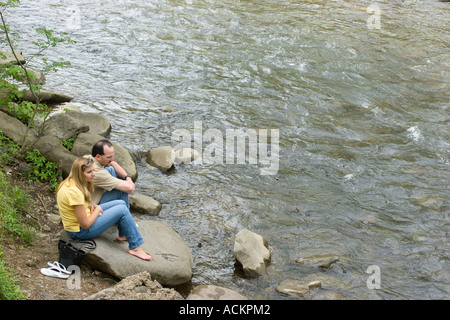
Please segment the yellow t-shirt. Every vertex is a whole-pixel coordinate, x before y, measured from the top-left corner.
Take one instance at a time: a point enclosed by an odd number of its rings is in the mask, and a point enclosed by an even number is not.
[[[69,181],[64,183],[59,190],[57,194],[57,202],[63,225],[65,230],[71,232],[80,232],[80,226],[74,210],[74,205],[85,205],[87,217],[91,213],[86,200],[82,191],[78,188],[73,180],[69,178]]]

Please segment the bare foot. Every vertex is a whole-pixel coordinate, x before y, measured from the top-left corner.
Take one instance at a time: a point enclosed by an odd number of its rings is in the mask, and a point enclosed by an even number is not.
[[[153,258],[151,255],[149,255],[143,251],[140,247],[133,249],[128,251],[130,254],[135,256],[143,260],[147,260],[147,261]]]
[[[116,240],[120,242],[126,241],[126,237],[124,236],[118,236],[117,235]]]

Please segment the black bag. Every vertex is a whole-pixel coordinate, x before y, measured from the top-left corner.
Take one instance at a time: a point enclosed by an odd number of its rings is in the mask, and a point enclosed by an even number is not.
[[[67,241],[63,240],[59,240],[58,242],[59,258],[59,262],[67,268],[72,265],[76,265],[80,266],[87,253],[87,249],[96,249],[96,244],[94,240],[71,240]],[[73,245],[75,244],[82,244],[80,245]]]

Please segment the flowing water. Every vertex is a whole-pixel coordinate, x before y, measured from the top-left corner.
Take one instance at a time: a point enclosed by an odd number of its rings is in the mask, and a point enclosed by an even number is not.
[[[300,279],[312,273],[324,273],[347,283],[339,292],[353,299],[448,299],[450,291],[449,244],[449,146],[450,4],[436,1],[385,1],[203,0],[104,0],[60,1],[23,1],[20,7],[10,10],[7,16],[14,32],[21,32],[20,46],[25,55],[35,51],[30,42],[36,28],[44,27],[69,34],[76,44],[58,46],[46,52],[46,57],[67,59],[71,65],[47,77],[47,88],[69,93],[75,97],[74,103],[84,111],[105,114],[113,125],[111,140],[130,149],[138,158],[137,191],[155,198],[164,205],[157,219],[169,223],[187,243],[194,257],[193,282],[218,285],[234,289],[253,299],[291,299],[275,291],[275,287],[286,278]],[[174,172],[166,174],[146,164],[142,154],[153,147],[175,144],[171,136],[178,129],[188,130],[193,141],[200,135],[194,124],[200,124],[204,148],[214,145],[205,138],[206,130],[213,129],[225,138],[227,129],[253,129],[261,137],[261,129],[279,129],[279,168],[268,172],[258,153],[258,162],[240,164],[199,161],[177,165]],[[243,227],[263,236],[268,242],[272,257],[267,276],[246,280],[235,269],[233,252],[234,236]],[[296,258],[328,252],[342,257],[328,269],[298,265]],[[380,267],[380,289],[369,289],[367,268],[373,265]]]

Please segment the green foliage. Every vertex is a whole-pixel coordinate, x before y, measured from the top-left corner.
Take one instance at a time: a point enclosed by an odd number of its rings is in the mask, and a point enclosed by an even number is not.
[[[59,61],[53,60],[55,61],[48,61],[48,59],[44,58],[42,59],[45,65],[44,70],[44,71],[48,72],[49,71],[53,71],[55,72],[59,69],[57,68],[64,68],[62,67],[67,66],[71,65],[69,61],[66,61],[63,59],[61,57]]]
[[[18,152],[20,148],[10,139],[3,134],[1,130],[0,131],[0,167],[4,165],[6,165],[10,164],[17,155]]]
[[[8,266],[5,263],[1,256],[2,252],[0,249],[0,300],[27,300],[26,296],[21,290],[19,286],[15,283],[16,279],[12,274],[12,272]]]
[[[73,147],[73,145],[78,135],[76,135],[72,136],[69,140],[62,140],[61,143],[67,150],[71,151]]]
[[[3,67],[1,68],[0,69],[0,105],[7,105],[11,102],[24,95],[22,94],[24,93],[19,93],[17,86],[7,81],[1,81],[9,76],[8,75],[9,69],[4,67]]]
[[[39,74],[43,75],[51,71],[55,72],[59,69],[71,63],[62,59],[51,61],[41,55],[47,48],[56,47],[58,43],[75,43],[65,32],[55,36],[53,30],[45,28],[36,28],[36,35],[31,42],[37,47],[37,52],[29,55],[29,57],[24,64],[16,56],[16,63],[11,63],[0,68],[0,104],[13,108],[17,118],[27,125],[29,128],[33,127],[36,115],[40,115],[45,121],[51,109],[46,106],[41,104],[39,96],[41,85],[36,83],[36,73],[29,70],[29,66],[33,64],[35,58],[40,58],[44,66]],[[4,13],[9,7],[13,7],[18,5],[21,1],[15,0],[0,2],[0,17],[1,19],[0,30],[3,31],[0,35],[0,47],[5,45],[12,51],[14,47],[14,43],[10,36],[10,29],[5,20]],[[35,98],[36,103],[24,102],[14,105],[10,102],[20,102],[23,95],[23,93],[14,82],[22,82],[26,84],[27,88]]]
[[[75,41],[71,40],[67,33],[61,33],[62,37],[54,36],[53,34],[53,30],[48,29],[44,28],[37,28],[36,31],[38,35],[42,35],[45,37],[41,40],[31,42],[37,46],[40,52],[44,51],[50,47],[55,47],[59,43],[67,42],[68,43],[75,43]],[[58,68],[62,68],[62,67],[70,65],[70,62],[66,61],[62,58],[58,60],[50,61],[46,58],[42,58],[42,60],[45,65],[43,72],[47,72],[52,71],[56,72]]]
[[[26,149],[24,155],[21,155],[23,159],[30,165],[30,169],[23,175],[32,182],[38,182],[49,183],[52,189],[56,190],[59,182],[60,172],[57,164],[47,160],[43,157],[37,149],[31,149],[33,150]],[[0,167],[10,163],[17,157],[19,157],[19,146],[7,137],[0,131]]]
[[[20,0],[9,0],[5,2],[4,1],[0,2],[0,7],[12,7],[17,6],[20,2]]]
[[[32,102],[23,101],[19,104],[8,104],[8,109],[12,111],[14,116],[23,123],[27,125],[29,124],[33,115],[35,106]]]
[[[24,213],[29,202],[27,193],[18,187],[10,184],[5,177],[3,172],[0,172],[0,230],[4,230],[17,237],[25,243],[30,244],[35,240],[35,232],[29,223],[26,223],[24,217]]]
[[[32,121],[34,112],[37,108],[37,115],[43,119],[45,119],[48,115],[51,110],[48,106],[44,104],[40,104],[38,107],[33,103],[28,101],[22,101],[17,104],[8,104],[7,108],[12,111],[15,117],[23,123],[27,125],[34,127],[34,123]]]
[[[29,202],[27,193],[16,186],[12,186],[6,178],[4,173],[0,170],[0,239],[3,234],[11,234],[27,244],[31,244],[35,238],[35,231],[27,221],[25,214]],[[21,291],[19,286],[15,283],[16,279],[1,256],[2,253],[0,249],[0,300],[26,300],[25,294]],[[12,163],[17,154],[19,147],[0,132],[0,167],[7,165]]]
[[[7,64],[3,66],[1,70],[3,79],[4,78],[7,78],[20,79],[21,75],[23,74],[23,70],[22,69],[19,65],[15,64]]]
[[[53,71],[71,64],[63,59],[50,61],[42,56],[42,52],[63,42],[74,43],[64,32],[61,36],[55,36],[52,30],[44,28],[38,28],[32,42],[37,48],[37,53],[29,55],[25,64],[19,61],[0,67],[0,105],[8,107],[20,121],[28,125],[28,129],[33,127],[36,115],[40,115],[45,120],[50,110],[40,102],[39,94],[41,87],[36,81],[35,73],[30,72],[28,68],[36,57],[42,60],[44,66],[41,74]],[[29,244],[34,240],[35,233],[25,214],[28,203],[28,197],[26,193],[16,186],[11,186],[4,173],[0,171],[0,241],[3,233],[9,233]],[[25,175],[32,181],[49,182],[55,190],[58,182],[59,174],[57,164],[48,161],[40,155],[39,151],[34,149],[30,150],[23,144],[22,149],[0,132],[0,167],[12,163],[16,157],[21,156],[29,163],[31,168]],[[0,300],[13,300],[26,299],[25,295],[15,283],[15,278],[1,257],[2,253],[0,249]],[[19,6],[20,0],[8,0],[0,2],[0,47],[6,46],[11,51],[15,49],[9,26],[6,22],[4,14],[8,8]],[[36,99],[36,103],[22,102],[23,91],[17,83],[25,83],[26,87]],[[66,142],[73,145],[73,141]]]
[[[24,158],[31,166],[30,170],[26,173],[26,177],[32,181],[37,182],[45,182],[50,183],[53,190],[56,190],[59,180],[59,172],[57,164],[49,161],[44,158],[36,148],[31,151],[26,153]]]

